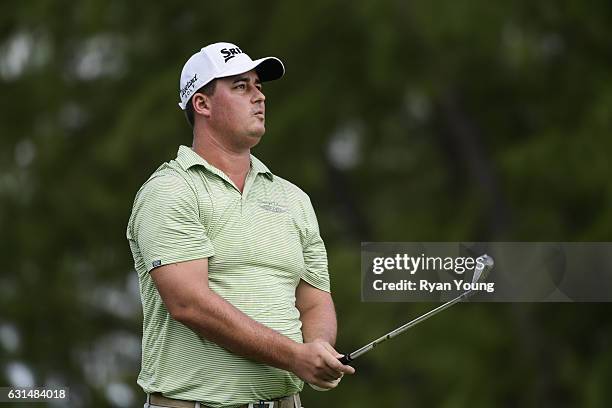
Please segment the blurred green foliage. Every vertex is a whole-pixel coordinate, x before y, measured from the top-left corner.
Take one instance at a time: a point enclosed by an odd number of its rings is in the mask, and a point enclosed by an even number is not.
[[[0,286],[0,383],[7,386],[19,368],[27,367],[36,384],[67,384],[73,392],[72,406],[141,406],[142,394],[135,383],[140,357],[140,306],[125,229],[135,192],[160,162],[173,158],[179,144],[191,144],[191,132],[178,107],[178,77],[185,59],[205,44],[223,40],[237,43],[252,56],[278,55],[288,71],[282,81],[266,84],[268,126],[265,138],[255,152],[274,172],[300,185],[312,197],[328,249],[333,288],[340,322],[339,349],[349,351],[430,308],[419,304],[364,304],[360,302],[359,241],[479,241],[492,240],[607,241],[612,223],[612,187],[608,162],[612,145],[612,6],[606,1],[434,2],[379,0],[248,3],[235,1],[195,3],[90,0],[79,2],[34,0],[0,5],[0,215],[2,267]],[[302,398],[306,407],[434,406],[439,407],[611,407],[612,366],[610,308],[607,304],[467,304],[457,306],[359,361],[357,374],[332,392],[318,393],[306,388]]]

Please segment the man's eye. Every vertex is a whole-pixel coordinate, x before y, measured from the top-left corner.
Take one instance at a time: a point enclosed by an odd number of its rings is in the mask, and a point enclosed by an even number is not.
[[[246,85],[244,84],[239,84],[235,87],[238,89],[246,89]]]

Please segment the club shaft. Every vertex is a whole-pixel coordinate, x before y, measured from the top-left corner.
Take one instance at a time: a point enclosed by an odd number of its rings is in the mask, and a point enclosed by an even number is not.
[[[453,305],[465,299],[471,295],[473,291],[469,290],[457,297],[439,306],[424,314],[401,326],[368,344],[351,353],[350,353],[343,357],[341,361],[345,362],[349,362],[355,359],[373,349],[379,344],[400,334],[412,327]]]

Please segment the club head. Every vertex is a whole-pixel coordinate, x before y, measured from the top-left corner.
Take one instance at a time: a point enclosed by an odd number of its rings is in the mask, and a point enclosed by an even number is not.
[[[480,282],[485,282],[488,275],[492,269],[494,265],[494,261],[492,257],[486,254],[485,254],[477,258],[476,262],[477,262],[474,272],[472,280],[473,284]]]

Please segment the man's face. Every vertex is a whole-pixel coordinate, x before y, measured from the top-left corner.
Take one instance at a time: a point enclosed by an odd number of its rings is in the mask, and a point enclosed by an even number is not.
[[[252,70],[246,73],[230,77],[218,79],[214,93],[210,98],[211,115],[209,121],[210,125],[219,135],[223,135],[229,145],[238,148],[251,148],[258,143],[265,131],[265,97],[262,92],[261,83],[256,72]]]

